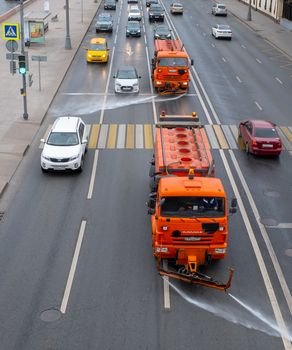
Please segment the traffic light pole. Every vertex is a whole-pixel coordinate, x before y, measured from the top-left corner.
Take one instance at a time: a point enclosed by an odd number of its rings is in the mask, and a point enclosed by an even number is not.
[[[22,55],[25,55],[25,51],[24,34],[24,14],[23,1],[25,0],[20,0],[20,12],[21,30],[20,28],[21,36],[21,51]],[[26,86],[26,74],[21,74],[22,76],[23,86],[22,90],[23,100],[24,110],[23,115],[23,119],[27,120],[28,118],[27,105]]]

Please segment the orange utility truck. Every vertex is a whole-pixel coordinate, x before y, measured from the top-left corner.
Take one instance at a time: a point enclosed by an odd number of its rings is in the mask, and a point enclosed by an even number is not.
[[[230,286],[233,270],[231,269],[227,283],[218,282],[198,270],[200,266],[205,265],[213,260],[223,259],[226,255],[228,235],[228,213],[236,213],[236,199],[232,199],[231,206],[228,212],[227,196],[221,180],[215,177],[214,165],[207,136],[203,127],[194,113],[190,116],[170,116],[162,113],[156,127],[156,137],[154,157],[151,163],[150,174],[150,199],[148,203],[148,211],[151,216],[152,232],[152,243],[154,255],[157,259],[160,274],[225,291]],[[163,260],[169,262],[166,270]]]
[[[152,77],[154,86],[159,94],[177,94],[186,93],[189,91],[190,71],[189,73],[190,67],[193,63],[193,60],[190,60],[188,55],[184,49],[182,42],[178,39],[174,40],[168,39],[170,40],[155,40],[154,44],[155,46],[154,57],[152,60]]]

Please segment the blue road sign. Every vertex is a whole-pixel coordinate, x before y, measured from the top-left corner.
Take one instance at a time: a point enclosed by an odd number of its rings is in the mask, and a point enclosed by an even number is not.
[[[17,23],[2,23],[2,36],[3,40],[20,40],[20,35],[19,24]]]

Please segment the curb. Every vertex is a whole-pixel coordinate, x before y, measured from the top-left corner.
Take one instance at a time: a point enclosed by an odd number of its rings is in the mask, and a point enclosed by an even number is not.
[[[20,158],[15,167],[8,178],[8,180],[0,180],[0,199],[7,188],[10,182],[22,161],[31,144],[33,143],[40,128],[44,121],[50,107],[62,84],[71,65],[71,64],[75,57],[84,39],[87,34],[89,28],[92,24],[101,5],[101,0],[99,0],[99,3],[97,3],[97,8],[93,15],[92,19],[89,24],[87,29],[84,33],[76,47],[71,59],[68,63],[68,65],[60,82],[52,96],[51,102],[50,102],[39,123],[36,131],[29,142],[25,146],[21,154],[19,154]],[[13,14],[17,12],[19,6],[18,4],[17,9],[13,8]],[[25,3],[31,3],[36,0],[29,0]],[[10,13],[9,16],[11,16],[11,11],[9,11],[4,14]],[[1,23],[1,17],[0,20]]]

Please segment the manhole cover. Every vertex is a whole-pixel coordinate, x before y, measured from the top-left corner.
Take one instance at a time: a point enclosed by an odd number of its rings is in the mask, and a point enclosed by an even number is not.
[[[292,257],[292,249],[290,248],[291,249],[286,249],[285,252],[286,255],[290,257]]]
[[[61,316],[61,312],[59,310],[55,309],[50,309],[42,312],[40,316],[41,320],[45,322],[53,322],[58,320]]]
[[[280,193],[276,191],[272,191],[273,190],[269,191],[264,191],[264,194],[269,197],[275,198],[279,198],[280,197]]]
[[[261,218],[261,220],[260,220],[263,225],[268,226],[277,226],[278,224],[279,223],[275,220],[271,218]]]

